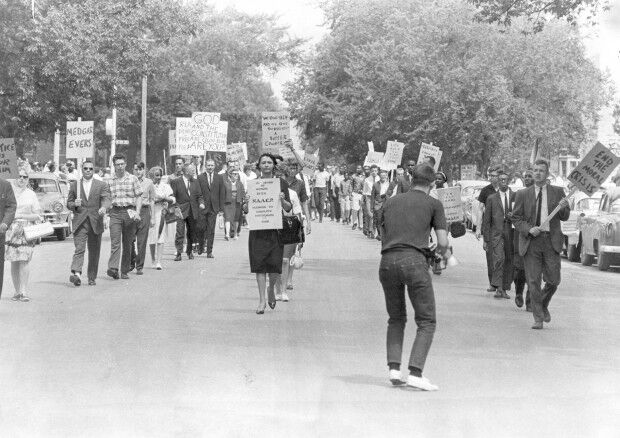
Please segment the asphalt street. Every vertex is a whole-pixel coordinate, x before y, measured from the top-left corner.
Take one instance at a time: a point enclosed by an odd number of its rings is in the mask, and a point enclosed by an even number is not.
[[[246,229],[238,241],[224,241],[218,229],[214,260],[202,256],[173,263],[173,248],[168,248],[163,272],[147,268],[141,278],[132,273],[129,280],[112,280],[105,276],[110,241],[104,241],[98,286],[77,288],[68,283],[73,241],[48,241],[35,248],[29,303],[13,302],[9,262],[5,267],[4,291],[0,303],[0,436],[5,437],[378,437],[619,437],[620,427],[620,268],[604,272],[563,261],[562,283],[550,307],[552,322],[541,331],[531,330],[532,316],[509,300],[496,300],[487,291],[485,264],[480,243],[470,234],[452,242],[461,264],[434,278],[439,324],[424,374],[441,389],[431,394],[389,384],[385,354],[386,315],[383,294],[378,280],[379,244],[344,226],[329,221],[315,225],[303,252],[305,267],[296,273],[291,299],[260,316],[254,313],[258,300],[255,278],[249,271]],[[411,306],[406,341],[404,363],[416,330]]]

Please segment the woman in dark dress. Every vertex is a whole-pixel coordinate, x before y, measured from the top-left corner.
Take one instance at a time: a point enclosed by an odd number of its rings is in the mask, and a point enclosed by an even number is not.
[[[250,230],[249,235],[249,253],[251,272],[256,274],[259,293],[259,303],[256,313],[263,314],[266,308],[265,291],[267,290],[269,308],[274,309],[276,304],[274,288],[279,281],[282,268],[283,252],[284,246],[281,241],[278,229],[269,229],[267,230]],[[259,173],[259,178],[274,178],[275,164],[275,158],[270,154],[264,153],[259,158],[257,165]],[[290,200],[287,183],[280,178],[280,199],[282,208],[288,212],[292,207]],[[247,214],[250,198],[247,194],[243,208]],[[267,289],[267,274],[269,274],[269,286]]]

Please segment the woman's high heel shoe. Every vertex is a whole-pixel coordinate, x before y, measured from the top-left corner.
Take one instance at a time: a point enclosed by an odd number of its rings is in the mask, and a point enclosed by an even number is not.
[[[269,301],[268,304],[271,309],[275,309],[276,305],[276,301]]]
[[[262,306],[260,304],[256,311],[256,314],[264,314],[266,306],[264,303]]]

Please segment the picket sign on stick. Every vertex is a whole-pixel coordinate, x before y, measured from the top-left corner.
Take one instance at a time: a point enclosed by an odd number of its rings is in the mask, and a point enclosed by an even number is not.
[[[591,196],[597,191],[609,176],[620,163],[620,158],[599,142],[594,146],[569,175],[568,179],[575,185],[565,199],[567,199],[574,195],[578,189]],[[549,215],[541,225],[548,223],[561,209],[559,204]]]

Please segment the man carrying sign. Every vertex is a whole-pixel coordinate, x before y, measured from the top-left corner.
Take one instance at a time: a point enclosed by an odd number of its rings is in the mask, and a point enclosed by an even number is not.
[[[531,303],[535,322],[531,329],[543,329],[543,322],[550,323],[551,317],[548,308],[550,301],[560,282],[560,270],[561,266],[560,253],[562,249],[563,239],[560,222],[568,220],[570,213],[570,208],[562,188],[547,184],[547,179],[549,175],[549,163],[543,159],[537,159],[533,169],[535,185],[531,187],[516,192],[513,219],[513,223],[519,234],[519,254],[524,256],[525,271],[529,289],[531,294]],[[559,206],[558,214],[547,221],[551,212]],[[541,289],[541,276],[545,281],[545,286]]]

